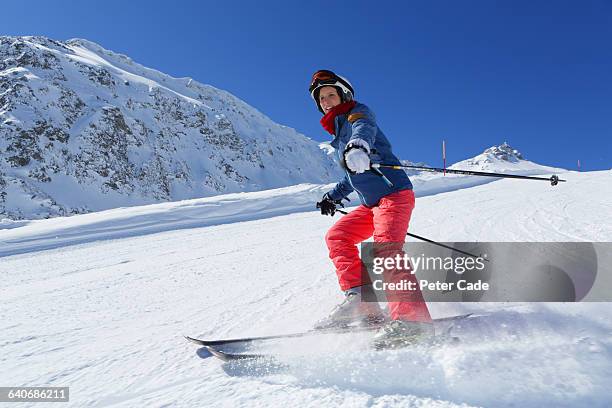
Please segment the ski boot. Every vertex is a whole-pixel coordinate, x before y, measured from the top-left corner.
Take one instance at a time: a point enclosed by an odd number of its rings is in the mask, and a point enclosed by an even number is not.
[[[429,322],[422,322],[398,320],[392,320],[379,329],[372,339],[371,345],[377,350],[384,349],[394,349],[408,346],[431,339],[435,336],[433,323]]]
[[[362,326],[382,324],[386,319],[384,314],[377,302],[367,302],[362,300],[362,287],[359,287],[350,289],[345,292],[345,300],[334,308],[329,315],[315,323],[313,328],[316,330],[347,327],[356,325]]]

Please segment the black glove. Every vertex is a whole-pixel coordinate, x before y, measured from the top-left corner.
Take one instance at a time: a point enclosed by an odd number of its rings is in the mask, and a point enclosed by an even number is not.
[[[335,212],[336,212],[337,206],[344,207],[340,200],[332,200],[327,193],[323,197],[321,201],[316,203],[316,208],[321,210],[321,215],[327,215],[334,216]]]

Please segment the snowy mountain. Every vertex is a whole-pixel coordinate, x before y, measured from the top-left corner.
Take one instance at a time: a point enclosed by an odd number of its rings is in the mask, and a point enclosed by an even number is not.
[[[317,183],[330,182],[338,178],[338,168],[317,143],[292,129],[275,123],[263,114],[231,94],[188,78],[174,78],[134,62],[127,56],[115,53],[87,40],[77,39],[62,42],[42,37],[0,37],[0,218],[23,219],[44,218],[128,206],[187,199],[241,191],[253,191],[307,182]]]
[[[434,318],[472,311],[487,316],[472,327],[464,325],[460,343],[427,348],[374,351],[367,348],[368,336],[310,338],[275,346],[282,366],[225,364],[202,352],[181,336],[220,338],[295,332],[307,329],[342,299],[324,241],[325,232],[339,218],[322,217],[312,204],[328,186],[300,185],[286,188],[116,209],[53,219],[26,221],[2,221],[0,233],[0,296],[3,302],[0,322],[1,384],[70,386],[70,406],[175,406],[334,406],[379,407],[606,407],[612,404],[609,385],[612,380],[612,315],[609,303],[430,303]],[[410,225],[411,232],[439,241],[611,242],[612,238],[612,172],[558,173],[568,182],[553,186],[546,182],[504,179],[465,189],[461,177],[438,176],[444,182],[434,196],[422,189]],[[601,253],[600,265],[611,265],[611,252]]]

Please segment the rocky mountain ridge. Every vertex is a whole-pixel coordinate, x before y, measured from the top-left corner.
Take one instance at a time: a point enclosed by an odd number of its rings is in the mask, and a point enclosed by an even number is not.
[[[262,190],[306,182],[317,183],[331,182],[339,178],[339,170],[327,153],[317,143],[292,129],[278,124],[230,93],[188,78],[175,78],[136,63],[126,56],[107,50],[92,42],[81,39],[58,41],[43,37],[0,37],[0,218],[43,218],[94,211],[116,207],[195,198],[233,192]]]

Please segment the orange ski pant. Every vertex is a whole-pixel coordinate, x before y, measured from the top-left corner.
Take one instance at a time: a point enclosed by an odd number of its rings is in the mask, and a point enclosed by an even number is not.
[[[397,254],[403,255],[402,247],[406,236],[412,211],[415,205],[415,198],[412,190],[402,190],[383,197],[376,206],[371,208],[361,205],[343,217],[331,227],[326,236],[326,241],[329,251],[329,255],[335,267],[340,286],[343,291],[369,283],[364,281],[365,267],[359,255],[357,244],[373,236],[374,243],[387,243],[376,248],[382,247],[383,256],[393,257]],[[417,290],[398,297],[387,292],[388,305],[391,318],[395,320],[426,321],[432,321],[426,304],[417,284]],[[385,282],[396,282],[402,279],[410,280],[416,283],[416,276],[405,271],[386,270],[383,275]]]

